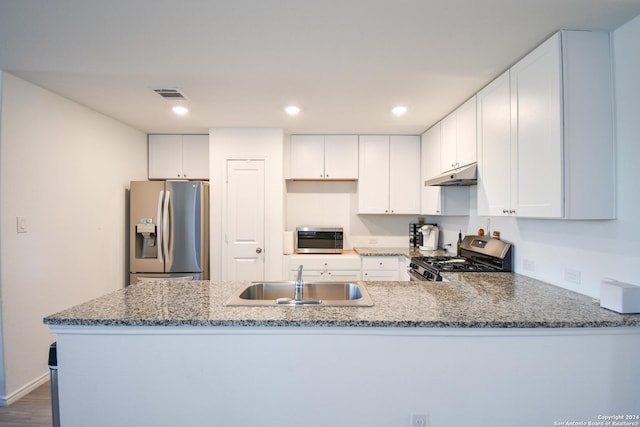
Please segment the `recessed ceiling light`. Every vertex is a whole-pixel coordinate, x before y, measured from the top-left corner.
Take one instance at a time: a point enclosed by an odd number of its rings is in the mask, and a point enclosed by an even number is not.
[[[406,113],[407,111],[407,107],[403,106],[397,106],[392,109],[392,113],[396,115],[402,115]]]
[[[180,105],[172,107],[173,112],[176,114],[181,115],[185,115],[189,112],[188,108],[187,108],[183,106]]]
[[[296,115],[300,112],[300,108],[296,106],[287,106],[285,109],[286,112],[290,115]]]

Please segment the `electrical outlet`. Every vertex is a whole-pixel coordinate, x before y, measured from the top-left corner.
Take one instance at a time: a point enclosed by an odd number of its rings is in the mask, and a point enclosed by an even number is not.
[[[410,427],[428,427],[428,418],[426,414],[411,414],[411,422]]]
[[[565,281],[576,284],[580,284],[581,282],[581,273],[580,271],[568,268],[565,268],[564,275],[564,277]]]

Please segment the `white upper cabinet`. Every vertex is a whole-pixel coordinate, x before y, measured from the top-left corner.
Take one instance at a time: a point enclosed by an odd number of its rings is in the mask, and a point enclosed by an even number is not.
[[[516,164],[512,174],[512,202],[515,215],[525,217],[579,219],[611,219],[615,217],[613,113],[611,62],[609,32],[563,31],[552,37],[511,68],[511,135]]]
[[[325,179],[346,179],[354,180],[358,179],[358,135],[325,135]]]
[[[209,180],[209,135],[148,135],[148,173],[149,179],[176,179]]]
[[[359,136],[359,175],[358,190],[359,214],[418,214],[420,210],[420,136]]]
[[[424,181],[439,174],[440,170],[441,128],[442,122],[438,122],[423,134],[421,140],[421,207],[420,214],[425,215],[469,215],[470,203],[470,187],[466,186],[456,187],[428,186],[424,186]]]
[[[476,97],[474,96],[468,100],[441,121],[441,145],[440,172],[444,172],[467,165],[476,161]]]
[[[290,168],[290,179],[321,180],[358,180],[358,135],[291,135]]]
[[[511,106],[510,73],[506,71],[477,94],[478,138],[478,178],[477,193],[478,215],[483,216],[495,216],[510,215],[513,209],[511,198],[511,174],[512,168],[515,163],[511,156]]]
[[[359,172],[358,191],[359,213],[389,213],[389,173],[390,169],[389,156],[389,136],[359,136]]]
[[[614,204],[614,152],[611,65],[609,37],[607,32],[563,31],[550,38],[478,94],[478,215],[508,215],[536,218],[594,219],[611,219],[615,217]]]

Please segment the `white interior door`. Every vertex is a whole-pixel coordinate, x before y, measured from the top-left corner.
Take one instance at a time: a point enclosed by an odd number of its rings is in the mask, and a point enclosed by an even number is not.
[[[265,232],[265,169],[264,160],[227,160],[227,175],[226,192],[227,196],[225,242],[226,242],[225,265],[223,276],[225,280],[264,280],[265,272],[264,252]]]

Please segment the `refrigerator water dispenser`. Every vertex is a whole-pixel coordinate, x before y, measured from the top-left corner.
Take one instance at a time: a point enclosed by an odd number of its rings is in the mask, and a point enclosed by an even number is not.
[[[157,237],[157,232],[155,224],[144,223],[136,225],[136,258],[158,258]]]

